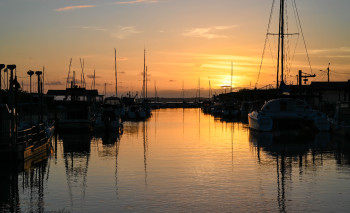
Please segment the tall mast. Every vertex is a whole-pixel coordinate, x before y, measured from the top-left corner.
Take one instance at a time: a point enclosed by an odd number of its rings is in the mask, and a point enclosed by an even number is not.
[[[282,15],[281,20],[281,82],[285,81],[284,80],[284,10],[285,12],[284,4],[285,0],[281,0],[281,17]]]
[[[143,99],[145,99],[145,88],[146,90],[145,85],[146,81],[145,83],[146,78],[145,80],[146,76],[146,70],[145,59],[145,55],[146,51],[144,47],[144,62],[143,77],[143,89],[142,94],[143,92],[142,96],[143,94]]]
[[[44,94],[45,84],[45,68],[43,65],[43,73],[42,80],[43,78],[42,83],[43,87],[42,85],[43,89],[42,87],[42,91]],[[23,88],[23,85],[22,86]]]
[[[1,73],[3,68],[5,68],[5,64],[0,64],[0,91],[2,88],[1,86],[2,82]]]
[[[279,70],[281,70],[281,83],[283,82],[284,74],[284,34],[284,13],[285,9],[284,6],[285,0],[280,0],[280,7],[279,26],[279,30],[278,47],[278,51],[277,70],[277,77],[276,84],[277,90],[279,87]]]
[[[115,83],[116,89],[115,87],[116,96],[116,98],[118,93],[117,92],[117,71],[116,56],[116,48],[114,48],[115,58],[115,73],[116,85]]]
[[[211,83],[209,79],[209,100],[211,97]]]
[[[157,94],[156,81],[154,81],[155,91],[154,95],[155,99],[154,97],[155,102],[157,102],[157,99],[158,95]]]
[[[233,69],[233,63],[231,60],[231,84],[230,93],[232,93],[232,83]]]
[[[96,79],[95,72],[95,68],[94,70],[93,83],[93,87],[95,91],[95,77]]]
[[[80,57],[81,70],[82,68],[81,77],[81,87],[84,88],[85,88],[85,83],[84,68],[84,58],[83,61]]]
[[[199,93],[198,102],[200,102],[200,77],[198,80],[198,89]]]
[[[75,85],[75,71],[73,71],[73,77],[72,84],[73,82],[72,87],[76,86]]]
[[[182,94],[183,104],[184,102],[184,79],[182,82]]]
[[[70,83],[69,79],[70,81],[70,77],[71,67],[72,62],[72,58],[70,59],[69,70],[66,84],[66,87],[67,89]]]
[[[145,95],[146,99],[148,98],[147,95],[148,97],[147,93],[148,93],[147,89],[148,91],[147,84],[148,78],[147,80],[148,76],[147,78],[148,67],[146,65],[146,71],[145,76],[146,74],[145,83]]]

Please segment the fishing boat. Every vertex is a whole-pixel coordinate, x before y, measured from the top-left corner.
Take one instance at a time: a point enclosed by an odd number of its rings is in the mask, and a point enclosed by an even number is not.
[[[248,115],[249,128],[260,131],[269,131],[285,129],[298,129],[311,128],[320,131],[328,131],[330,127],[327,117],[324,113],[312,109],[305,101],[291,98],[279,98],[268,101],[260,110],[251,111]],[[277,90],[281,93],[288,93],[289,88],[284,82],[285,47],[284,42],[286,36],[292,34],[285,33],[285,19],[284,15],[286,10],[285,5],[285,0],[280,0],[280,8],[278,42],[278,51],[277,72]],[[280,76],[281,80],[278,80]]]
[[[2,120],[0,125],[1,129],[0,144],[0,158],[3,159],[17,161],[26,161],[37,157],[50,151],[51,147],[51,143],[52,137],[54,130],[53,124],[48,126],[43,123],[37,124],[25,129],[19,129],[17,124],[11,125],[12,123],[16,123],[13,115],[7,106],[8,105],[1,105],[0,109],[1,109]]]
[[[71,59],[69,67],[67,82],[65,90],[48,90],[47,95],[54,98],[52,106],[53,115],[56,121],[56,125],[58,130],[63,131],[75,131],[76,129],[88,131],[92,129],[96,116],[97,109],[101,102],[103,96],[99,95],[97,89],[87,90],[86,87],[84,72],[84,63],[80,59],[82,69],[81,80],[80,85],[77,81],[75,75],[75,71],[73,71],[73,75],[74,76],[70,77],[70,73],[72,61]]]
[[[8,65],[7,67],[10,71],[9,88],[7,92],[7,103],[0,103],[0,110],[1,119],[0,128],[0,158],[12,161],[26,161],[37,157],[50,151],[51,145],[51,141],[54,130],[53,123],[49,124],[47,122],[43,122],[43,111],[42,96],[41,71],[37,71],[36,73],[38,77],[38,95],[40,104],[38,114],[34,116],[38,119],[35,122],[31,121],[30,122],[25,120],[25,116],[20,114],[21,110],[18,109],[19,104],[17,98],[20,92],[20,86],[16,82],[17,77],[14,71],[16,69],[16,65]],[[20,125],[24,123],[27,125]]]
[[[76,86],[63,90],[49,90],[48,95],[55,96],[54,107],[54,115],[56,122],[58,130],[72,130],[76,129],[89,130],[93,127],[93,125],[95,118],[95,112],[97,107],[97,103],[95,99],[98,95],[97,90],[88,90]],[[60,100],[56,97],[63,96],[65,97]]]

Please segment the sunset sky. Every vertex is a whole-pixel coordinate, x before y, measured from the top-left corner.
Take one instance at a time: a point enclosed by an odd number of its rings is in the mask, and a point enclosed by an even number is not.
[[[118,89],[121,95],[129,91],[140,93],[142,87],[143,51],[146,47],[146,61],[149,75],[148,80],[149,96],[153,96],[155,81],[159,96],[180,96],[183,82],[187,97],[194,96],[200,77],[200,86],[203,91],[208,89],[210,79],[213,91],[221,92],[222,86],[230,85],[231,61],[233,62],[233,88],[245,88],[254,87],[257,80],[269,17],[273,0],[113,0],[0,0],[0,42],[1,46],[0,63],[17,65],[17,72],[26,90],[28,82],[27,70],[41,70],[44,65],[46,73],[46,89],[64,89],[67,76],[70,58],[72,58],[72,69],[80,76],[81,71],[79,58],[84,59],[87,88],[91,88],[93,70],[96,70],[96,86],[102,94],[105,82],[110,95],[114,92],[114,48],[117,48]],[[327,81],[327,76],[321,70],[325,70],[330,62],[331,81],[344,81],[350,79],[350,0],[294,0],[296,1],[313,73],[317,75],[316,81]],[[311,74],[306,55],[303,40],[300,35],[296,48],[297,35],[290,39],[291,56],[294,51],[296,56],[290,58],[291,68],[287,73],[287,83],[296,84],[296,77],[298,69]],[[266,47],[258,88],[271,84],[275,85],[276,44],[277,38],[271,35]],[[291,8],[288,13],[289,33],[297,30],[291,0],[287,0],[287,6]],[[277,32],[276,24],[278,3],[276,0],[271,32]]]

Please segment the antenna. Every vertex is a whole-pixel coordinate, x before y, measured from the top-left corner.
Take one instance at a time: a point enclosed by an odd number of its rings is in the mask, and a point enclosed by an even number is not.
[[[320,70],[321,72],[327,72],[328,82],[329,84],[330,80],[330,63],[328,63],[328,67],[327,67],[326,71],[322,70]]]

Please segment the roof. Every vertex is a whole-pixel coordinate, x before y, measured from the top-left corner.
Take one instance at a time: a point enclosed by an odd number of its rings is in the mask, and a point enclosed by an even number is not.
[[[312,88],[318,90],[343,90],[349,88],[350,84],[350,82],[348,81],[345,81],[341,82],[312,82],[311,85]]]
[[[98,96],[98,90],[87,90],[84,88],[68,88],[65,90],[48,90],[47,95],[58,96]]]

